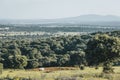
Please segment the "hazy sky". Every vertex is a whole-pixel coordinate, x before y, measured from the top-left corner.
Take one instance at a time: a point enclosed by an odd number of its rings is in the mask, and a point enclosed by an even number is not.
[[[48,19],[55,18],[70,17],[82,15],[87,14],[92,14],[109,15],[115,15],[120,16],[120,0],[0,0],[0,19]]]

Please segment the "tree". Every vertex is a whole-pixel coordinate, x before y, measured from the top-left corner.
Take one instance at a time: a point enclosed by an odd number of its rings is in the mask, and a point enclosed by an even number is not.
[[[11,56],[7,56],[9,57],[5,60],[5,63],[8,63],[4,66],[11,68],[22,69],[27,66],[27,58],[24,56],[19,55],[15,55],[13,56],[12,54]]]
[[[71,65],[78,65],[80,69],[81,65],[85,65],[86,62],[85,57],[85,52],[83,51],[71,51],[70,57],[70,61]]]
[[[69,64],[70,59],[70,55],[68,54],[64,54],[66,55],[59,55],[58,58],[57,62],[60,67],[63,66],[65,66]]]
[[[109,73],[107,72],[113,72],[112,65],[113,62],[117,61],[120,57],[120,39],[116,37],[111,37],[105,34],[103,35],[95,35],[95,37],[88,42],[87,45],[86,53],[88,65],[91,66],[97,66],[101,64],[103,65],[103,72]]]
[[[27,68],[37,68],[39,65],[38,61],[34,60],[32,60],[28,62]]]

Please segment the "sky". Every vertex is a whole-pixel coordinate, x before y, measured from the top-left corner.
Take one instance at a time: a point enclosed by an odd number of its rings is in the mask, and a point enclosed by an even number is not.
[[[0,0],[0,19],[53,19],[57,18],[72,17],[83,15],[91,14],[104,15],[113,15],[120,16],[120,0]]]

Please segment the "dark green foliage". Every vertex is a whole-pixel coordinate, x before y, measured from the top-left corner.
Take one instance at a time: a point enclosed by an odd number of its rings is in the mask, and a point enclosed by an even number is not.
[[[72,51],[70,54],[70,64],[73,65],[78,65],[85,64],[85,52],[81,51]]]
[[[38,61],[29,61],[27,67],[28,68],[37,68],[39,65]]]
[[[5,68],[33,68],[45,66],[71,66],[84,64],[85,60],[85,54],[84,50],[86,47],[86,45],[88,38],[84,40],[79,35],[77,36],[67,36],[53,37],[49,38],[35,39],[25,39],[17,40],[19,39],[11,40],[6,39],[8,40],[1,41],[2,45],[0,49],[1,49],[1,56],[4,60],[5,61],[1,61],[4,65]],[[77,58],[74,58],[75,57]]]
[[[112,65],[110,64],[116,61],[120,58],[120,39],[116,37],[111,37],[105,34],[103,35],[97,35],[92,39],[88,42],[86,52],[88,65],[97,66],[101,64],[105,65],[103,67],[105,68],[103,68],[104,70],[102,71],[106,72],[106,70],[112,70],[109,72],[113,72],[112,69],[110,69]]]
[[[4,65],[5,63],[4,67],[7,68],[12,68],[19,69],[17,68],[22,69],[27,65],[27,58],[25,56],[19,55],[10,55],[12,56],[8,56],[4,61]]]
[[[108,63],[104,63],[103,68],[103,72],[106,73],[114,73],[114,70],[113,72],[114,68],[112,68],[112,63],[108,62],[110,63],[106,62]]]
[[[0,74],[2,74],[3,68],[3,64],[1,62],[0,64]]]
[[[58,56],[58,60],[57,61],[59,66],[68,65],[70,60],[70,55],[66,54],[64,55],[60,55]]]
[[[98,36],[94,38],[95,33],[91,35],[91,34],[82,35],[72,36],[62,36],[56,37],[42,38],[28,39],[30,38],[18,39],[8,39],[0,40],[0,62],[3,63],[5,68],[34,68],[38,67],[57,66],[71,66],[80,65],[84,65],[86,66],[88,62],[88,65],[94,65],[96,66],[106,61],[110,60],[110,62],[117,61],[119,55],[117,53],[120,49],[118,50],[119,43],[115,41],[120,39],[112,37],[110,37],[110,36],[118,36],[119,34],[119,32],[109,32],[105,34],[111,35],[109,36],[105,36],[101,37]],[[98,32],[100,35],[105,33],[99,32]],[[115,57],[117,58],[112,58]],[[86,60],[87,57],[87,62]],[[117,44],[118,46],[116,46]],[[86,49],[86,53],[85,52]],[[87,55],[85,54],[87,53]],[[118,61],[117,63],[119,63]]]
[[[80,70],[84,70],[85,68],[85,66],[83,65],[81,65],[79,66]]]

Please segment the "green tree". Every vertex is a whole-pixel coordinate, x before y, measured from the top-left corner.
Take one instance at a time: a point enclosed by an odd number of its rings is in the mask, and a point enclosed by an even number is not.
[[[37,68],[39,65],[38,61],[34,60],[32,60],[28,62],[27,68]]]
[[[103,72],[113,72],[112,65],[113,62],[117,61],[120,57],[120,39],[116,37],[111,37],[105,34],[103,35],[97,35],[92,39],[88,42],[86,51],[87,61],[89,66],[97,66],[101,64],[103,65]]]
[[[80,68],[80,65],[85,65],[86,60],[85,59],[85,52],[83,51],[71,51],[70,57],[70,61],[71,65],[78,65]]]
[[[69,54],[64,54],[66,55],[59,55],[58,58],[57,62],[59,66],[65,66],[69,64],[70,58]]]
[[[5,61],[5,63],[7,63],[6,67],[18,69],[22,69],[27,66],[27,58],[25,56],[17,55],[12,56],[12,55],[8,57]]]

